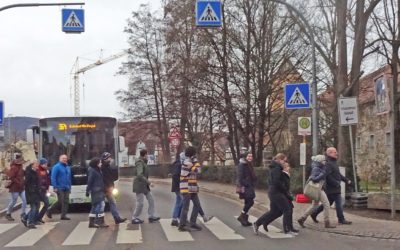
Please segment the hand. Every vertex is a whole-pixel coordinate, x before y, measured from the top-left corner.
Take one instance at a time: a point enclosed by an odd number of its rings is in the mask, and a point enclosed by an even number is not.
[[[85,195],[87,197],[89,197],[89,192],[86,192]]]
[[[349,181],[346,183],[350,185],[352,183],[351,180],[347,180]]]

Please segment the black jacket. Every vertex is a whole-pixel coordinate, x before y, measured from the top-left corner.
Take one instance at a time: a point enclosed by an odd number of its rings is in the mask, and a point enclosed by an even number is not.
[[[27,203],[30,204],[40,202],[40,196],[39,179],[38,175],[36,171],[32,169],[32,165],[31,165],[26,168],[25,173],[25,192]]]
[[[283,186],[285,189],[285,195],[289,200],[290,201],[294,200],[293,199],[293,198],[290,192],[290,176],[286,173],[282,171],[281,177],[283,185]]]
[[[237,185],[240,186],[244,187],[245,192],[243,194],[242,193],[240,198],[247,199],[247,198],[252,199],[256,198],[255,197],[255,193],[254,186],[255,188],[256,179],[255,175],[251,167],[245,159],[240,159],[240,162],[237,168]]]
[[[171,166],[172,179],[171,192],[180,192],[180,176],[182,164],[181,159],[177,159]]]
[[[278,162],[274,161],[272,161],[269,167],[270,168],[268,182],[269,183],[268,192],[271,194],[280,193],[285,195],[286,197],[287,192],[287,188],[286,188],[282,178],[283,172],[283,167]]]
[[[103,179],[105,190],[107,190],[111,188],[114,188],[114,179],[115,179],[114,175],[115,175],[113,170],[112,170],[109,162],[107,161],[102,161],[102,167],[101,171],[103,176]]]
[[[337,164],[337,160],[328,156],[326,156],[327,161],[326,166],[326,186],[325,190],[327,194],[340,194],[341,192],[341,181],[347,182],[349,180],[341,174],[339,170],[339,168]]]
[[[104,190],[105,186],[104,185],[102,173],[100,169],[96,168],[90,167],[88,171],[88,179],[86,191],[88,193],[90,193],[91,197],[92,204],[95,204],[104,200]]]

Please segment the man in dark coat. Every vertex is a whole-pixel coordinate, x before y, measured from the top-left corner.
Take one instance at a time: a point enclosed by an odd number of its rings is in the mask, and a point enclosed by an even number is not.
[[[36,228],[35,224],[38,213],[41,197],[40,198],[39,178],[37,173],[39,165],[39,161],[36,161],[26,168],[25,175],[25,192],[27,203],[30,204],[30,209],[29,213],[25,216],[24,220],[22,220],[25,226],[32,229]]]
[[[338,223],[346,225],[353,223],[345,219],[343,212],[343,206],[341,192],[341,185],[340,187],[341,181],[351,185],[351,181],[345,177],[340,173],[339,168],[337,162],[337,158],[338,156],[336,148],[331,147],[326,150],[326,161],[327,159],[326,168],[326,185],[325,189],[330,205],[332,205],[334,201],[338,220]],[[311,218],[315,221],[313,222],[318,222],[317,217],[320,212],[323,211],[323,205],[321,205],[311,214]]]
[[[105,195],[108,201],[110,208],[110,210],[116,224],[119,224],[124,222],[128,219],[124,218],[121,218],[117,209],[116,202],[116,201],[113,194],[114,186],[114,181],[116,178],[114,172],[119,170],[117,169],[113,170],[111,167],[112,158],[110,153],[108,152],[104,152],[101,157],[102,167],[103,180],[105,188]]]

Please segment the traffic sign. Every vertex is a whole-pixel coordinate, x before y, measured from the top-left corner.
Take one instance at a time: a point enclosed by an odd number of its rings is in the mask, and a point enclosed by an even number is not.
[[[197,0],[196,3],[196,26],[205,27],[221,27],[222,25],[222,4],[220,0]]]
[[[340,125],[343,126],[355,124],[359,123],[358,122],[358,109],[357,98],[355,97],[342,97],[338,99],[338,105],[339,111]]]
[[[291,84],[286,84],[284,89],[285,93],[284,95],[285,99],[285,108],[288,109],[299,109],[310,108],[310,87],[309,83],[289,83]]]
[[[0,125],[3,125],[4,119],[4,102],[2,101],[0,101]]]
[[[68,33],[79,33],[84,32],[84,10],[82,9],[62,9],[62,31]]]
[[[311,118],[309,117],[298,117],[298,135],[303,135],[303,136],[307,135],[311,135]]]

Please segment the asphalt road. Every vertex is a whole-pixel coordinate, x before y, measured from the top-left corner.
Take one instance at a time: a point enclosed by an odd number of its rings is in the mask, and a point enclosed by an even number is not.
[[[400,242],[343,236],[309,230],[301,230],[298,236],[290,238],[278,231],[281,226],[281,218],[273,223],[270,231],[278,230],[269,234],[254,235],[252,229],[240,226],[235,217],[240,213],[242,206],[236,202],[204,193],[200,193],[200,197],[203,207],[207,214],[217,217],[206,224],[198,223],[204,227],[202,231],[187,233],[182,233],[169,225],[174,198],[169,186],[160,185],[155,187],[152,191],[156,201],[157,212],[164,220],[155,224],[146,222],[140,227],[126,223],[118,226],[114,225],[110,213],[107,213],[106,221],[111,225],[106,229],[91,229],[87,227],[88,215],[87,211],[77,209],[68,215],[73,219],[69,221],[59,221],[59,216],[55,214],[51,220],[45,217],[46,223],[37,229],[28,230],[20,223],[8,223],[3,217],[0,222],[0,249],[66,249],[70,250],[75,249],[160,249],[166,250],[187,249],[193,250],[202,249],[225,249],[229,250],[258,249],[321,249],[325,250],[334,249],[347,250],[352,249],[400,249]],[[134,203],[134,196],[131,192],[131,183],[125,182],[120,182],[120,188],[121,194],[118,205],[122,215],[130,219]],[[146,205],[142,215],[142,219],[147,219],[147,207]],[[250,212],[255,216],[259,216],[261,212],[254,210]],[[18,210],[14,216],[17,217]]]

